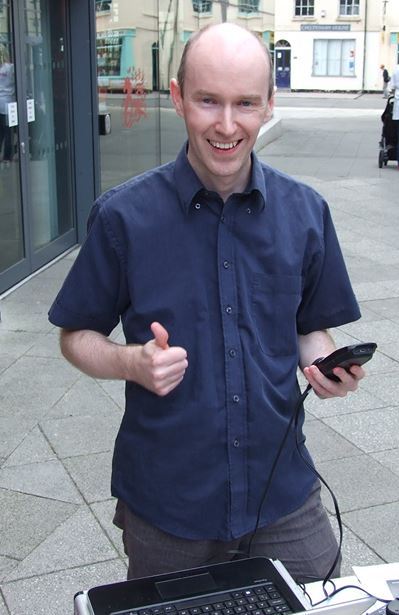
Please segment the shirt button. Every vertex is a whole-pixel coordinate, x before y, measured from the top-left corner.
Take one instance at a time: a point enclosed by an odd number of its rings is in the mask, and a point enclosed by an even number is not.
[[[231,314],[233,311],[232,307],[231,306],[227,306],[225,310],[227,314]]]
[[[240,397],[237,395],[233,395],[233,397],[232,398],[234,403],[238,403],[240,401]]]
[[[220,217],[220,220],[223,224],[225,221],[225,216],[223,215]]]
[[[225,260],[223,263],[223,267],[226,269],[227,269],[231,266],[230,265],[229,261]]]
[[[229,350],[229,353],[230,357],[234,358],[234,356],[235,358],[237,353],[236,350],[232,348],[232,349]]]
[[[199,210],[201,208],[201,204],[200,203],[196,203],[195,205],[195,209]]]
[[[246,213],[250,215],[251,213],[252,215],[252,209],[251,208],[247,208],[246,211]]]
[[[239,440],[237,439],[235,439],[233,443],[234,447],[236,447],[236,448],[240,446]]]

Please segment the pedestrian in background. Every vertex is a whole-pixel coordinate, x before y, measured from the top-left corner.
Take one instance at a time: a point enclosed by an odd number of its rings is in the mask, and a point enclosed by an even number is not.
[[[392,76],[391,83],[391,88],[393,92],[394,96],[392,119],[396,128],[397,142],[397,151],[398,171],[399,169],[399,63],[395,69]]]
[[[390,78],[389,73],[387,69],[383,63],[380,67],[382,71],[383,87],[383,98],[388,98],[389,96],[389,86]]]
[[[327,379],[313,362],[336,349],[328,329],[359,319],[360,311],[352,290],[327,203],[315,190],[261,162],[253,151],[259,131],[272,115],[274,86],[272,61],[268,50],[254,34],[232,23],[207,26],[188,39],[176,78],[171,81],[171,95],[176,111],[185,121],[188,137],[176,160],[138,176],[102,195],[91,210],[88,236],[51,309],[50,321],[61,328],[61,348],[65,357],[91,377],[126,380],[126,409],[116,441],[113,460],[112,493],[118,500],[114,523],[123,530],[123,541],[129,560],[128,578],[225,561],[252,549],[251,554],[280,559],[296,579],[322,578],[335,566],[334,575],[340,575],[337,543],[320,496],[320,484],[301,457],[311,461],[302,430],[305,409],[300,408],[297,442],[294,428],[284,435],[300,396],[297,374],[298,365],[320,399],[343,396],[356,389],[365,372],[360,366],[333,370],[339,381]],[[121,319],[127,344],[115,343],[107,337]],[[266,501],[262,506],[267,477],[273,476]]]

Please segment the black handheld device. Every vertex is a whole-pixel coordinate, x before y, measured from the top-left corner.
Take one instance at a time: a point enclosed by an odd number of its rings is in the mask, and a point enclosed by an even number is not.
[[[314,361],[314,362],[323,374],[327,377],[335,381],[340,382],[339,378],[331,371],[336,367],[340,367],[346,369],[353,365],[362,365],[371,359],[377,347],[377,343],[362,343],[339,348],[326,357],[323,357]]]

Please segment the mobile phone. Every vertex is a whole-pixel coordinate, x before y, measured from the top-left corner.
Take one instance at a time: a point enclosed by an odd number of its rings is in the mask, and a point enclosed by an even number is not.
[[[314,362],[323,374],[327,377],[335,381],[340,382],[340,379],[331,371],[336,367],[340,367],[348,370],[353,365],[362,365],[371,359],[377,347],[377,343],[362,343],[339,348],[326,357],[323,357],[314,361]]]

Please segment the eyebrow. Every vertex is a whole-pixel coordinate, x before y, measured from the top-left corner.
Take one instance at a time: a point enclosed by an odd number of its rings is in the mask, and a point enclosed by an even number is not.
[[[212,93],[211,91],[199,89],[193,93],[194,96],[201,97],[207,97],[218,98],[218,95],[216,93]],[[242,100],[247,100],[258,101],[262,100],[262,96],[255,94],[240,94],[235,98]]]

